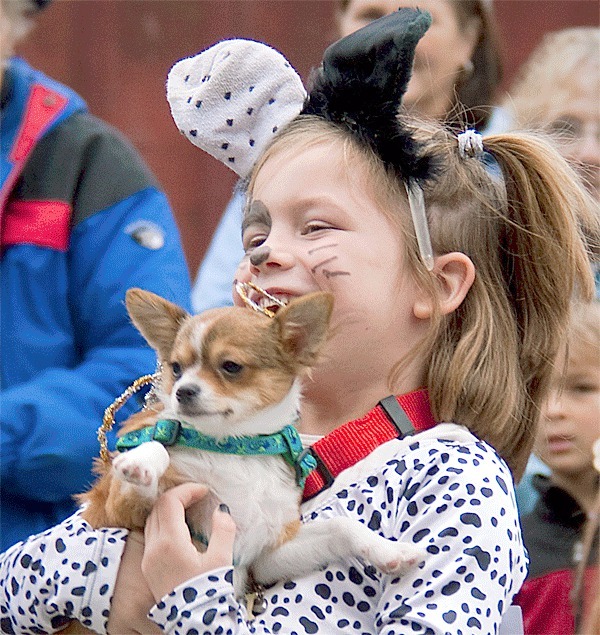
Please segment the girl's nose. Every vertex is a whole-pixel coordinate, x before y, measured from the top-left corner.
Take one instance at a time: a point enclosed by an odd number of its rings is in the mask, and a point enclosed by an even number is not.
[[[252,251],[249,257],[250,271],[255,275],[262,271],[272,269],[283,269],[291,267],[294,261],[292,254],[284,248],[267,243],[264,243]]]
[[[550,393],[547,399],[543,412],[544,417],[548,420],[556,420],[561,418],[564,414],[562,396],[558,390],[554,389]]]

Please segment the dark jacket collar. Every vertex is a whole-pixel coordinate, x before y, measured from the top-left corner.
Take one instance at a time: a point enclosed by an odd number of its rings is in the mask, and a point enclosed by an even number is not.
[[[577,501],[568,493],[563,489],[552,483],[549,477],[545,475],[535,474],[532,481],[534,487],[540,494],[540,499],[536,505],[536,510],[541,516],[544,521],[560,523],[561,525],[571,527],[575,529],[580,529],[586,521],[586,514]]]

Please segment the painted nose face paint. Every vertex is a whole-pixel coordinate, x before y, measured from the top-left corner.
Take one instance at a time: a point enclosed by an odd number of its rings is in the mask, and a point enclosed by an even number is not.
[[[254,266],[259,266],[265,262],[269,258],[270,254],[270,248],[265,245],[261,245],[252,251],[252,253],[250,256],[250,263]]]

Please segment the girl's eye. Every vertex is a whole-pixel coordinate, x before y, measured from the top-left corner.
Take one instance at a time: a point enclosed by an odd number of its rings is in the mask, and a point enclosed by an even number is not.
[[[573,386],[573,391],[579,393],[589,393],[594,392],[598,390],[598,386],[592,384],[584,383],[580,383]]]
[[[315,222],[309,223],[303,228],[302,235],[304,235],[324,230],[330,229],[334,229],[334,227],[328,224],[321,222]]]
[[[258,247],[263,244],[266,240],[267,236],[265,235],[258,235],[243,241],[245,251],[247,252]]]
[[[172,365],[172,372],[173,376],[175,379],[179,379],[182,375],[182,370],[181,365],[177,362],[172,362],[171,367]]]

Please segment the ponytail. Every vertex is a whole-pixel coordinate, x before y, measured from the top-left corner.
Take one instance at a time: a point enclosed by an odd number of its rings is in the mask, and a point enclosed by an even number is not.
[[[504,178],[493,177],[478,159],[460,157],[453,137],[443,141],[447,155],[445,174],[427,191],[427,206],[431,216],[432,237],[435,253],[464,252],[475,262],[476,280],[462,306],[444,321],[432,348],[428,379],[434,413],[439,420],[459,422],[493,445],[520,479],[533,446],[540,408],[548,390],[550,377],[568,326],[572,299],[579,297],[588,301],[594,295],[589,256],[590,247],[583,235],[582,227],[599,236],[597,208],[574,172],[553,147],[537,136],[520,134],[490,136],[484,140],[485,150],[493,155]]]

